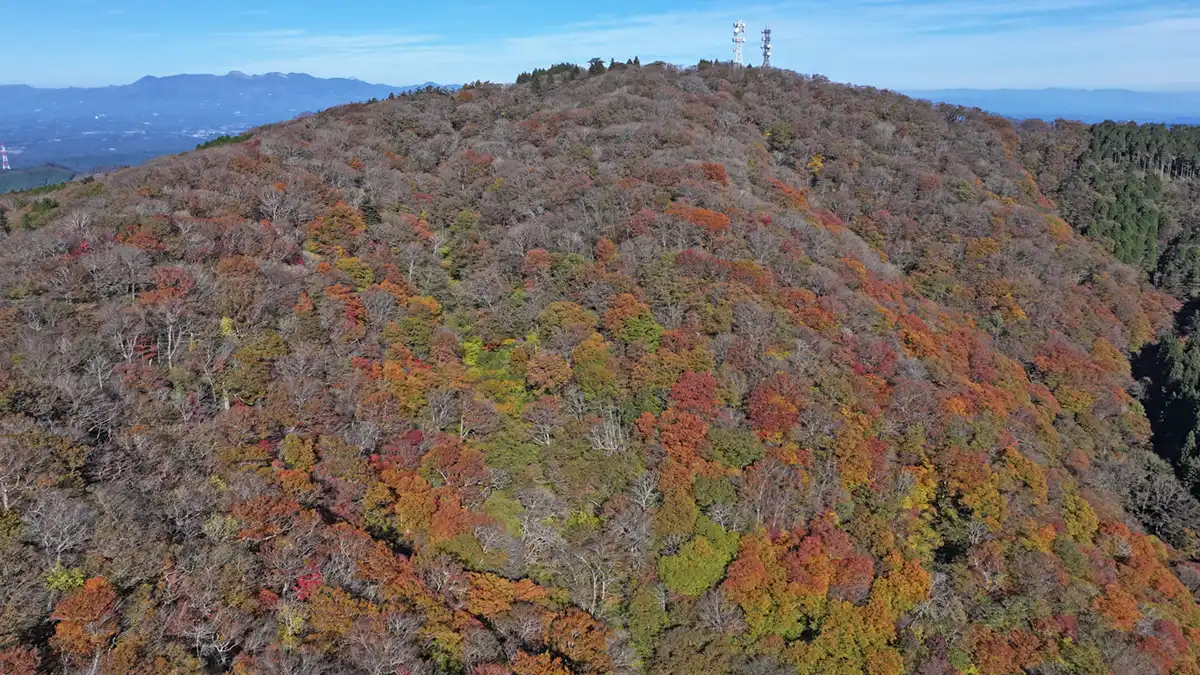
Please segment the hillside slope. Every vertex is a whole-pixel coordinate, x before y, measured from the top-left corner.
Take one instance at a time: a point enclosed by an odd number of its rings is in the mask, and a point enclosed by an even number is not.
[[[1135,371],[1151,423],[1155,450],[1174,464],[1179,475],[1195,495],[1200,492],[1200,342],[1192,338],[1200,326],[1200,127],[1103,123],[1091,126],[1074,123],[1046,124],[1028,122],[1021,125],[1022,160],[1076,228],[1112,252],[1115,257],[1139,268],[1156,286],[1182,303],[1175,320],[1176,334],[1140,353]]]
[[[1074,673],[1197,672],[1200,647],[1198,505],[1151,452],[1125,355],[1169,330],[1174,300],[1139,284],[1139,274],[1071,230],[1015,157],[1020,138],[1005,119],[779,71],[718,67],[682,71],[658,65],[593,74],[558,67],[516,87],[479,86],[339,109],[256,132],[249,142],[168,158],[38,198],[0,198],[12,234],[0,249],[0,498],[0,670],[95,668],[97,672],[235,672]]]

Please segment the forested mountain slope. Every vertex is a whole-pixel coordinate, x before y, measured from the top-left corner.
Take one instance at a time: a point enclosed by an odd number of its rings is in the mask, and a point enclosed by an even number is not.
[[[250,141],[153,162],[53,193],[1,200],[10,235],[0,248],[0,671],[366,673],[1162,673],[1200,670],[1198,505],[1152,452],[1126,355],[1169,331],[1175,302],[1067,225],[1020,162],[1021,138],[1005,119],[774,70],[656,66],[544,70],[513,87],[483,85],[346,107],[256,132]]]
[[[1023,160],[1038,179],[1040,186],[1060,205],[1067,219],[1084,233],[1102,242],[1118,259],[1143,269],[1166,291],[1186,300],[1200,293],[1200,170],[1200,127],[1104,123],[1091,126],[1064,121],[1051,126],[1038,121],[1028,121],[1021,124]]]
[[[1104,123],[1091,126],[1069,123],[1046,124],[1028,121],[1021,126],[1023,159],[1043,189],[1054,199],[1072,224],[1126,262],[1138,266],[1154,284],[1183,303],[1176,317],[1176,334],[1145,350],[1138,360],[1137,374],[1152,425],[1155,449],[1174,464],[1179,475],[1194,493],[1200,493],[1200,341],[1192,339],[1200,319],[1200,127]]]

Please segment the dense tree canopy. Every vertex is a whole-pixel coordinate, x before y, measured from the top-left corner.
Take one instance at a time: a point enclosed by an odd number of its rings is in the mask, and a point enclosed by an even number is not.
[[[1200,258],[1194,250],[1200,226],[1200,173],[1200,127],[1106,122],[1092,126],[1060,121],[1052,125],[1030,120],[1021,126],[1022,159],[1047,195],[1060,205],[1066,218],[1084,233],[1102,242],[1118,259],[1146,270],[1161,288],[1187,300],[1200,293]]]
[[[596,63],[535,71],[515,86],[478,85],[341,108],[255,132],[249,138],[68,186],[46,199],[18,194],[0,203],[11,224],[0,274],[0,671],[87,670],[92,672],[649,673],[1168,673],[1200,670],[1199,506],[1154,453],[1125,355],[1169,333],[1175,302],[1070,227],[1021,161],[1024,140],[1006,119],[780,71],[708,64],[702,69]]]
[[[1022,126],[1023,158],[1043,189],[1063,207],[1063,211],[1081,232],[1102,243],[1119,259],[1144,269],[1154,284],[1184,304],[1176,319],[1176,334],[1141,354],[1139,371],[1157,452],[1173,463],[1178,474],[1196,494],[1200,494],[1200,458],[1196,453],[1196,438],[1200,431],[1200,383],[1196,379],[1197,355],[1193,334],[1197,327],[1197,303],[1200,299],[1200,175],[1196,175],[1200,150],[1200,127],[1106,123],[1088,126],[1060,121],[1052,126],[1030,121]]]

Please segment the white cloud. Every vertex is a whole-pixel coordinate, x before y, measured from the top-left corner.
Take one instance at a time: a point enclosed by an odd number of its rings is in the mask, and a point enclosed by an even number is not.
[[[743,7],[734,12],[722,7],[596,19],[516,36],[472,41],[457,40],[454,36],[388,31],[365,33],[326,33],[292,30],[226,35],[231,54],[249,61],[228,66],[247,71],[301,71],[323,76],[346,75],[395,84],[423,81],[464,82],[479,79],[510,80],[520,71],[560,61],[582,62],[594,56],[693,63],[701,58],[729,59],[732,20],[746,19],[750,34],[746,50],[752,61],[757,58],[757,29],[768,20],[773,30],[776,66],[825,74],[834,79],[895,88],[972,87],[1111,86],[1160,88],[1200,82],[1200,6],[1190,3],[1147,5],[1109,0],[1017,0],[994,2],[883,0],[804,1]]]

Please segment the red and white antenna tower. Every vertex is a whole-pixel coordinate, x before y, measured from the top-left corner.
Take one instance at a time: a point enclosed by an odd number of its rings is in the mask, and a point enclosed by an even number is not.
[[[743,46],[745,42],[745,24],[742,20],[738,20],[734,23],[733,52],[734,56],[733,61],[736,66],[743,66]]]
[[[11,170],[11,168],[8,159],[6,148],[4,144],[0,141],[0,171],[7,171]]]

